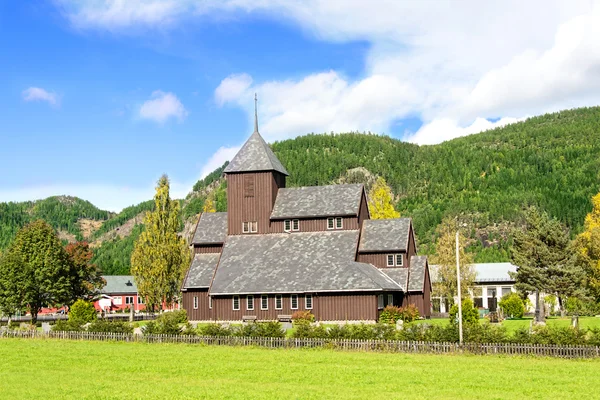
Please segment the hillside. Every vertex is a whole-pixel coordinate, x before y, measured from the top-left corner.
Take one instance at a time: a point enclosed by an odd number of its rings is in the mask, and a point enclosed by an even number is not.
[[[370,182],[373,175],[382,175],[394,191],[398,209],[402,215],[413,217],[421,254],[432,253],[435,229],[444,216],[456,216],[468,224],[469,234],[474,240],[470,247],[479,262],[507,260],[510,243],[510,230],[519,225],[521,211],[525,205],[535,204],[567,224],[574,233],[581,229],[585,215],[591,208],[590,197],[600,190],[600,108],[594,107],[560,112],[532,118],[520,123],[431,146],[418,146],[387,137],[354,133],[330,135],[310,135],[275,143],[271,146],[289,172],[288,186],[317,185],[344,182]],[[95,261],[108,273],[127,273],[133,243],[143,228],[143,214],[153,206],[150,201],[125,209],[119,215],[112,215],[76,198],[71,207],[56,199],[74,198],[50,198],[39,202],[0,204],[0,248],[5,247],[19,227],[33,218],[46,218],[56,228],[81,238],[81,220],[104,221],[88,237],[95,247]],[[182,202],[182,228],[188,236],[207,197],[211,196],[218,211],[226,210],[226,187],[221,175],[225,165],[195,184],[191,192]]]

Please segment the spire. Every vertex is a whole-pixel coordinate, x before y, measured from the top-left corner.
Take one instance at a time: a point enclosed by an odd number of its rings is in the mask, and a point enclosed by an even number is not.
[[[256,92],[254,97],[255,105],[255,117],[254,132],[258,132],[258,125],[257,108],[257,95]]]

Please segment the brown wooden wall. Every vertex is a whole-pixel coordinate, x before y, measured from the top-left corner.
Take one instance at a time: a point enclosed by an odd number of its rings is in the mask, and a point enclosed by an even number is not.
[[[313,219],[299,219],[300,227],[300,232],[304,232],[327,231],[327,218],[315,218]],[[342,230],[358,230],[359,228],[358,218],[354,216],[352,217],[343,217]],[[284,233],[284,220],[276,220],[271,222],[271,233]]]
[[[329,321],[376,320],[378,316],[377,303],[377,294],[313,294],[313,307],[311,311],[319,321]],[[295,311],[305,311],[305,300],[304,295],[298,294],[298,310],[291,310],[291,295],[283,295],[283,308],[275,311],[275,295],[269,295],[268,300],[269,310],[261,310],[261,299],[259,295],[255,295],[254,310],[246,310],[246,296],[240,296],[240,310],[233,310],[232,296],[213,297],[213,315],[216,321],[231,321],[242,320],[242,316],[257,316],[257,320],[276,320],[279,315],[292,315]]]
[[[188,316],[188,320],[193,321],[208,321],[213,319],[212,311],[209,307],[208,289],[194,289],[192,290],[184,291],[182,294],[183,307],[186,311]],[[198,297],[198,309],[193,309],[193,299],[194,295]]]
[[[222,245],[195,245],[194,248],[194,254],[213,253],[221,253],[222,251]]]
[[[228,234],[233,235],[242,234],[242,223],[256,221],[258,224],[257,228],[258,234],[271,233],[270,217],[279,187],[278,185],[285,185],[285,176],[277,172],[253,172],[251,173],[239,173],[227,174],[227,190]],[[244,189],[244,180],[249,178],[254,180],[254,195],[251,197],[246,196]]]
[[[358,262],[369,263],[373,265],[378,268],[387,268],[387,254],[397,254],[397,252],[386,252],[384,253],[359,253],[357,259]],[[410,259],[408,258],[406,253],[403,253],[403,268],[409,268],[410,264]]]
[[[403,306],[410,304],[414,304],[418,308],[420,316],[425,317],[431,317],[431,283],[429,274],[429,270],[427,267],[426,271],[424,283],[424,292],[415,292],[407,293],[404,297]]]

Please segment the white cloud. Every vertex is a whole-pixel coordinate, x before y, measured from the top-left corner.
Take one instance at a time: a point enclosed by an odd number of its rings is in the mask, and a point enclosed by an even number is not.
[[[142,118],[152,120],[161,123],[163,123],[172,117],[177,118],[180,122],[189,114],[176,95],[170,92],[166,93],[159,90],[153,92],[150,99],[143,103],[139,110],[139,116]]]
[[[36,101],[43,101],[48,103],[53,106],[59,106],[59,100],[57,94],[38,87],[30,87],[25,90],[22,93],[23,100],[27,102]]]
[[[215,102],[220,105],[231,103],[247,110],[250,121],[252,113],[252,92],[259,92],[262,131],[271,141],[308,132],[359,130],[388,132],[395,121],[408,116],[422,118],[424,127],[410,138],[429,143],[434,143],[488,126],[480,121],[511,116],[518,118],[570,107],[600,104],[600,34],[600,14],[598,1],[577,0],[566,2],[558,0],[483,2],[475,0],[457,2],[330,0],[307,0],[299,3],[282,0],[186,0],[159,2],[115,1],[83,3],[63,1],[64,9],[73,21],[83,21],[79,26],[111,30],[141,26],[151,29],[176,26],[171,22],[199,15],[247,14],[255,12],[295,24],[316,39],[335,42],[366,41],[370,45],[366,57],[364,75],[357,79],[345,78],[342,71],[315,71],[301,79],[255,82],[246,74],[234,75],[224,79],[215,92]]]
[[[233,147],[220,147],[206,162],[201,169],[200,177],[201,179],[207,176],[207,175],[223,165],[226,161],[230,161],[235,155],[239,150],[241,146],[237,146]]]

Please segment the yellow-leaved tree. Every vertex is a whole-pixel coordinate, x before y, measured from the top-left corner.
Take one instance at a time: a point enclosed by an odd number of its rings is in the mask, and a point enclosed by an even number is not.
[[[574,242],[574,246],[576,254],[576,262],[583,268],[586,273],[587,286],[596,298],[600,298],[600,192],[592,198],[593,210],[586,216],[584,224],[584,231],[578,235]]]
[[[437,265],[437,273],[438,277],[437,282],[433,284],[433,291],[435,296],[445,297],[452,303],[454,297],[457,293],[456,252],[456,233],[459,232],[459,257],[462,298],[468,297],[468,290],[472,287],[476,277],[476,273],[473,264],[473,255],[464,251],[469,241],[460,229],[456,219],[446,218],[442,222],[436,229],[437,236],[436,245],[436,254],[431,257],[431,264]]]
[[[212,213],[216,212],[213,191],[207,198],[204,204],[203,209],[203,213]]]
[[[395,210],[393,203],[393,193],[383,177],[378,177],[376,181],[369,192],[369,198],[368,202],[370,215],[372,219],[391,219],[400,217],[400,213]]]
[[[167,304],[172,304],[178,296],[181,284],[190,261],[191,254],[184,238],[178,235],[180,223],[179,213],[180,209],[180,201],[170,199],[169,192],[169,181],[167,176],[163,175],[159,180],[154,199],[154,210],[147,213],[144,221],[145,229],[136,242],[131,259],[131,271],[135,278],[139,293],[146,300],[147,308],[152,311],[159,309],[163,301]]]

